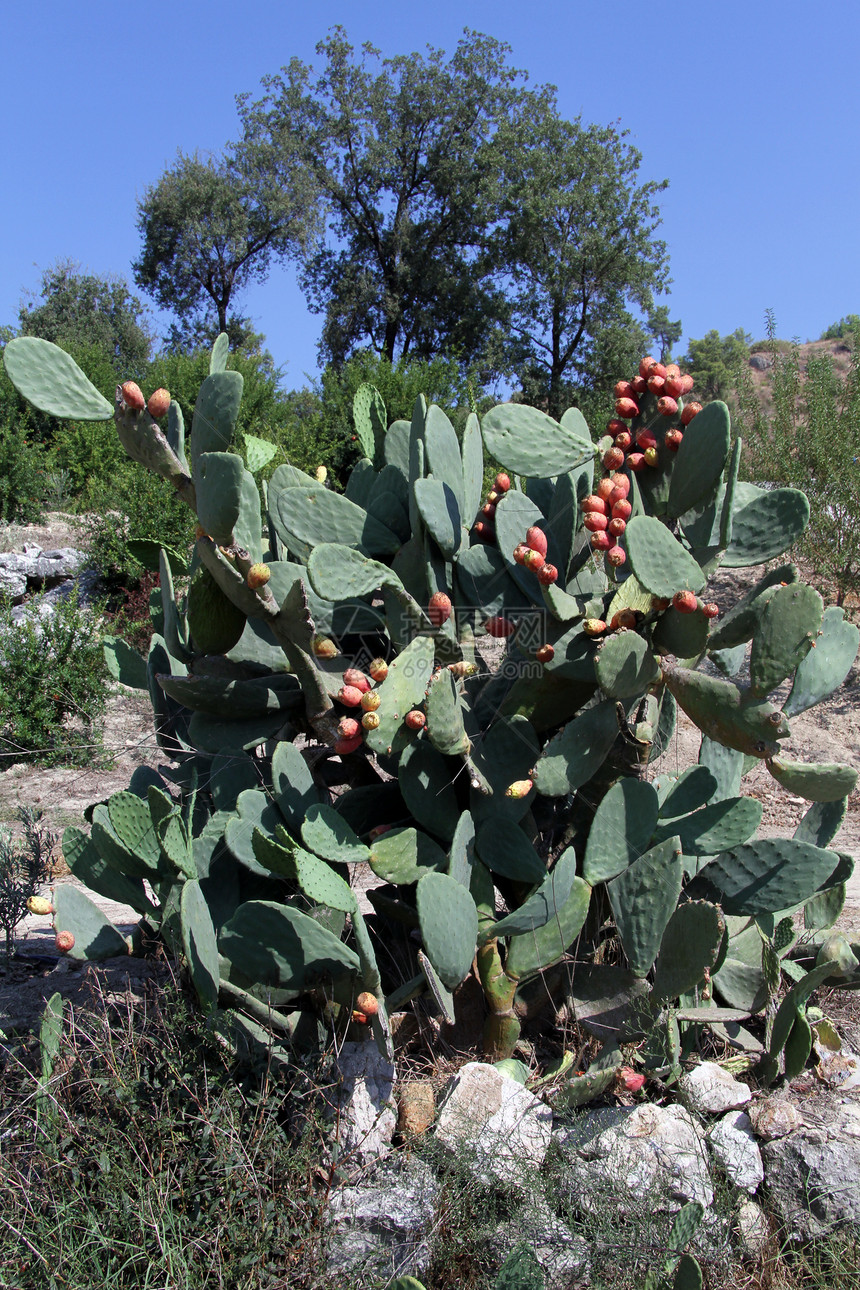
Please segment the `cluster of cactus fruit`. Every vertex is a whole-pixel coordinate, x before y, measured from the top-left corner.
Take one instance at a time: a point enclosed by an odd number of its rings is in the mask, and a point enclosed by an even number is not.
[[[811,1038],[803,1007],[811,989],[829,976],[860,985],[854,948],[833,927],[853,861],[832,846],[857,778],[850,766],[799,763],[783,754],[790,718],[829,696],[851,669],[860,634],[785,562],[772,568],[721,618],[701,596],[712,571],[774,562],[799,539],[810,513],[802,492],[743,484],[725,404],[684,404],[689,379],[648,359],[616,409],[633,424],[596,445],[576,408],[555,421],[537,409],[511,403],[468,418],[460,437],[441,409],[417,400],[411,421],[388,422],[379,392],[366,385],[355,396],[355,428],[363,453],[342,495],[286,464],[260,489],[232,443],[243,379],[227,367],[226,337],[219,338],[197,401],[187,449],[180,408],[170,402],[165,433],[152,410],[123,386],[111,408],[60,349],[31,337],[6,346],[6,370],[21,394],[55,416],[113,418],[126,453],[170,482],[200,522],[181,599],[167,552],[160,559],[163,624],[144,659],[117,640],[108,647],[115,676],[150,693],[159,741],[172,766],[135,772],[128,790],[90,808],[90,832],[69,828],[63,840],[68,867],[90,888],[140,911],[140,928],[127,942],[77,887],[56,887],[54,927],[73,936],[72,955],[94,957],[144,947],[155,934],[184,957],[202,1006],[229,1042],[253,1047],[324,1042],[334,1026],[365,1025],[390,1053],[389,1013],[420,997],[454,1021],[460,985],[473,974],[487,1001],[482,1045],[490,1058],[509,1057],[525,1024],[555,1006],[605,1042],[589,1071],[566,1078],[555,1097],[570,1106],[609,1088],[622,1066],[621,1043],[643,1040],[637,1060],[646,1072],[673,1072],[707,1024],[735,1045],[756,1047],[744,1020],[768,1007],[772,1015],[759,1067],[766,1079],[807,1060]],[[792,839],[759,838],[762,803],[742,790],[744,775],[761,762],[785,791],[810,803]],[[653,763],[671,746],[680,708],[702,733],[698,762],[679,775],[654,773]],[[793,918],[801,910],[815,964],[805,971]],[[357,865],[369,866],[377,881],[360,905],[353,880]],[[502,468],[489,498],[482,498],[485,449]],[[627,447],[647,436],[655,451],[644,470]],[[676,414],[686,432],[669,440]]]

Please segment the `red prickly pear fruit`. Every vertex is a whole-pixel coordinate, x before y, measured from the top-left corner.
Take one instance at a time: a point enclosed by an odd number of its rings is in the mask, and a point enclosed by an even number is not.
[[[620,487],[616,487],[610,496],[609,501],[611,517],[614,512],[614,507],[619,503],[627,500],[627,490]]]
[[[694,378],[688,372],[679,376],[683,387],[681,391],[682,395],[689,393],[692,389],[694,385]]]
[[[629,630],[635,628],[637,619],[635,611],[629,608],[625,608],[616,612],[613,616],[610,622],[609,627],[611,631],[624,630]]]
[[[438,627],[445,623],[450,616],[452,606],[449,596],[443,592],[436,592],[430,597],[427,610],[427,616],[432,624]]]
[[[592,532],[590,540],[590,545],[594,551],[608,551],[612,544],[612,540],[609,534],[603,530],[599,532]]]
[[[652,430],[647,428],[643,428],[637,433],[636,440],[638,447],[644,451],[650,448],[655,448],[657,444],[656,436]]]
[[[543,664],[551,662],[554,657],[554,647],[550,644],[545,644],[539,648],[536,654],[537,661]]]
[[[356,999],[356,1007],[368,1017],[371,1017],[378,1014],[379,1009],[379,1004],[376,996],[369,992],[362,992]]]
[[[613,417],[607,423],[606,430],[607,434],[614,436],[629,429],[626,423]]]
[[[675,379],[680,377],[680,369],[677,363],[672,362],[666,365],[666,375],[667,379]]]
[[[629,453],[626,460],[626,465],[629,470],[634,473],[639,473],[644,469],[646,464],[643,453]]]
[[[614,473],[611,477],[611,482],[613,486],[613,494],[610,494],[610,505],[614,494],[614,490],[621,489],[624,497],[628,496],[630,489],[630,481],[627,475],[619,473]]]
[[[632,436],[629,430],[622,431],[615,437],[614,444],[614,448],[624,451],[628,450],[632,445]]]
[[[412,709],[406,715],[404,719],[404,723],[410,730],[419,731],[424,728],[426,721],[425,713],[419,709]]]
[[[612,518],[607,527],[608,533],[614,537],[619,537],[623,535],[626,529],[626,521],[622,518]]]
[[[527,796],[531,791],[533,787],[533,781],[529,778],[521,780],[515,781],[509,785],[505,791],[505,796],[515,799],[521,799]]]
[[[71,931],[60,931],[56,933],[55,943],[57,950],[64,954],[69,952],[74,948],[75,942],[75,937]]]
[[[669,599],[654,596],[652,599],[652,606],[655,611],[661,612],[667,609],[671,603]]]
[[[523,566],[531,572],[537,573],[544,567],[545,561],[544,555],[529,547],[525,553],[523,559]]]
[[[336,697],[343,705],[351,707],[355,707],[359,706],[363,692],[354,686],[344,685],[338,692]]]
[[[541,556],[546,557],[548,548],[548,544],[546,535],[543,530],[536,526],[531,526],[527,531],[525,539],[526,545],[532,550],[538,552]]]
[[[698,600],[695,594],[689,590],[680,590],[674,594],[672,601],[674,607],[678,612],[687,614],[695,612],[698,607]]]
[[[670,451],[677,452],[683,439],[683,433],[678,427],[672,427],[666,431],[664,438],[665,445]]]
[[[348,755],[357,750],[362,745],[362,736],[360,732],[355,737],[347,739],[343,738],[337,740],[334,745],[334,750],[336,754],[341,756]]]
[[[622,547],[615,545],[607,550],[605,558],[610,565],[615,568],[621,567],[626,561],[626,553]]]
[[[367,692],[370,688],[370,683],[364,673],[357,669],[346,669],[343,674],[343,681],[345,686],[356,688],[361,693]]]
[[[589,512],[585,514],[584,525],[587,530],[591,532],[600,532],[605,530],[608,525],[608,520],[606,515],[595,512]]]
[[[513,558],[516,563],[520,565],[524,564],[525,557],[530,549],[525,543],[519,543],[515,548],[513,552]]]
[[[645,356],[640,360],[639,367],[639,375],[645,379],[650,374],[651,370],[656,364],[656,360],[651,356]]]
[[[620,380],[614,387],[614,394],[617,400],[625,398],[632,399],[634,394],[633,388],[630,382],[626,380]]]
[[[658,377],[665,380],[667,373],[667,369],[661,362],[657,361],[649,371],[649,377]]]
[[[659,455],[657,449],[648,447],[643,454],[645,463],[648,466],[653,468],[657,466],[659,462]]]
[[[538,582],[543,586],[551,585],[557,581],[558,577],[558,569],[553,564],[544,564],[542,568],[538,571]]]
[[[702,409],[702,404],[693,400],[684,406],[680,418],[682,423],[686,428],[692,420]]]
[[[500,473],[495,478],[494,483],[495,489],[502,494],[510,490],[511,484],[509,476],[505,473]]]
[[[139,386],[133,381],[126,381],[121,388],[122,399],[126,407],[134,411],[139,411],[143,409],[145,405],[145,400]]]
[[[607,512],[607,500],[595,494],[584,497],[580,504],[580,508],[585,514],[590,512],[605,515]]]
[[[618,519],[629,520],[632,513],[632,504],[625,498],[620,498],[612,504],[612,510],[611,515],[613,519]]]
[[[390,823],[376,826],[370,830],[368,837],[371,842],[377,839],[390,831],[394,827]]]
[[[481,508],[481,513],[486,519],[491,520],[494,518],[496,510],[496,503],[488,500]]]
[[[328,638],[315,635],[312,647],[315,656],[323,659],[334,658],[337,653],[337,647],[333,641]]]
[[[388,664],[383,658],[375,658],[369,665],[368,670],[374,682],[379,683],[385,680],[388,674]]]
[[[363,716],[361,722],[362,728],[366,731],[371,731],[377,729],[380,724],[380,718],[377,712],[373,711],[366,711]]]
[[[490,541],[495,537],[495,529],[494,524],[489,520],[485,519],[477,521],[473,527],[473,531],[483,540]]]
[[[360,1025],[368,1025],[368,1018],[366,1014],[360,1010],[357,1009],[352,1011],[351,1016],[352,1023],[353,1022]]]
[[[268,565],[261,563],[256,563],[250,567],[246,576],[246,580],[248,587],[252,590],[258,590],[267,584],[270,578],[270,569]]]
[[[719,616],[719,606],[713,602],[705,602],[702,606],[703,615],[708,619],[713,619]]]
[[[680,377],[667,377],[663,392],[668,396],[676,399],[682,395],[683,391],[683,383]]]
[[[665,378],[653,373],[647,380],[647,386],[650,393],[658,397],[663,395],[666,383]]]
[[[359,723],[356,719],[345,716],[341,718],[338,724],[338,735],[343,739],[352,739],[359,735],[360,731]]]
[[[602,620],[595,618],[589,618],[584,620],[583,625],[583,630],[586,635],[593,638],[604,634],[607,629],[607,624]]]
[[[616,399],[615,409],[616,415],[620,418],[628,420],[634,418],[639,415],[640,410],[638,404],[631,398],[625,397]]]
[[[624,451],[620,448],[616,447],[612,447],[603,456],[603,464],[606,469],[611,470],[616,470],[624,464],[625,458]]]
[[[677,400],[671,397],[665,395],[657,399],[657,409],[660,414],[664,416],[673,416],[677,414],[678,408]]]
[[[153,419],[158,420],[166,414],[170,406],[171,398],[169,391],[163,388],[158,388],[150,397],[147,403],[147,409],[150,415]]]
[[[380,695],[373,689],[362,694],[360,705],[364,711],[370,712],[378,709],[381,703]]]
[[[510,620],[502,616],[494,616],[487,620],[485,627],[487,634],[494,638],[501,639],[506,638],[512,635],[515,629],[515,624]]]
[[[647,392],[647,379],[638,374],[631,382],[635,395],[640,396]]]
[[[611,478],[607,477],[599,481],[595,490],[596,495],[603,500],[607,500],[615,486]]]
[[[639,1091],[644,1085],[646,1081],[646,1076],[641,1073],[634,1072],[632,1068],[628,1066],[623,1066],[618,1069],[616,1076],[616,1082],[620,1089],[629,1093],[634,1093]]]

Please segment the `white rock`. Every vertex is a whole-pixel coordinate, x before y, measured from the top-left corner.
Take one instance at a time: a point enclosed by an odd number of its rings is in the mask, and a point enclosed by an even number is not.
[[[770,1141],[783,1137],[799,1128],[803,1125],[803,1118],[798,1108],[790,1101],[782,1097],[771,1096],[756,1103],[750,1107],[750,1118],[753,1129],[757,1136],[765,1141]]]
[[[447,1087],[437,1118],[436,1136],[440,1143],[452,1152],[462,1152],[471,1157],[476,1174],[484,1183],[499,1182],[521,1186],[542,1164],[550,1143],[552,1131],[552,1110],[515,1080],[486,1063],[473,1062],[465,1064]]]
[[[768,1220],[763,1210],[755,1201],[747,1199],[740,1203],[736,1217],[736,1229],[742,1253],[753,1259],[760,1257],[764,1252],[770,1237],[770,1228]]]
[[[430,1239],[436,1214],[440,1188],[431,1169],[419,1159],[388,1161],[356,1186],[340,1188],[332,1194],[327,1211],[329,1230],[327,1268],[330,1273],[360,1275],[362,1285],[367,1284],[366,1277],[373,1276],[388,1284],[391,1277],[406,1276],[421,1277],[430,1259]]]
[[[749,1087],[737,1079],[715,1062],[703,1062],[680,1078],[679,1086],[688,1104],[693,1111],[709,1114],[719,1114],[745,1106],[751,1099],[752,1094]]]
[[[396,1067],[380,1054],[374,1042],[344,1043],[337,1057],[337,1066],[340,1082],[336,1100],[338,1114],[333,1139],[337,1143],[339,1158],[349,1155],[352,1161],[363,1164],[383,1158],[389,1153],[397,1119],[396,1105],[392,1094]]]
[[[733,1185],[751,1194],[756,1191],[764,1176],[762,1157],[753,1133],[749,1117],[742,1110],[728,1113],[709,1130],[708,1137],[715,1156]]]

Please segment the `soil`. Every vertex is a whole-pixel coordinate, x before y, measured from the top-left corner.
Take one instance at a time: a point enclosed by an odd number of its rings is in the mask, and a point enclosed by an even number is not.
[[[17,762],[0,771],[0,824],[13,825],[19,804],[41,807],[51,829],[60,834],[72,823],[84,827],[83,812],[87,806],[127,787],[132,771],[142,763],[156,767],[164,761],[155,739],[148,696],[115,685],[109,701],[104,734],[104,747],[86,768],[39,768]],[[813,709],[791,720],[791,738],[782,746],[788,758],[797,760],[846,763],[860,770],[860,668],[857,661],[845,681],[833,695]],[[761,765],[745,778],[744,791],[762,801],[764,810],[760,836],[791,835],[809,804],[786,793]],[[21,526],[0,531],[0,547],[19,550],[24,542],[37,542],[46,550],[80,541],[71,516],[53,514],[45,526]],[[8,989],[36,990],[42,998],[43,980],[55,965],[51,957],[16,967],[6,980],[0,954],[0,1017],[9,1023]],[[654,773],[675,773],[696,762],[700,732],[682,716],[672,746],[654,768]],[[761,576],[764,568],[720,571],[709,584],[709,595],[725,611]],[[860,857],[860,793],[851,796],[845,822],[836,842],[840,850]],[[838,926],[860,940],[860,865],[848,885],[847,903]],[[42,956],[54,947],[29,921],[21,949]],[[84,988],[86,974],[73,971],[68,986],[77,979]],[[814,571],[806,571],[806,581],[819,586]],[[62,864],[54,876],[63,878]]]

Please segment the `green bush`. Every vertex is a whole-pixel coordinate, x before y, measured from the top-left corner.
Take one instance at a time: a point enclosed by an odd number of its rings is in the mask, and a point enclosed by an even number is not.
[[[0,928],[4,932],[6,957],[10,956],[15,928],[25,915],[29,898],[38,895],[38,888],[49,879],[58,838],[49,831],[42,810],[21,805],[16,813],[23,833],[15,839],[10,830],[0,827]]]
[[[131,462],[124,460],[111,483],[87,493],[87,513],[82,522],[84,546],[109,589],[136,585],[147,567],[131,551],[128,544],[131,539],[156,539],[159,544],[183,554],[187,552],[193,537],[194,517],[191,511],[180,502],[171,486],[163,479],[135,468]]]
[[[821,340],[843,339],[852,335],[860,325],[860,317],[856,314],[849,314],[841,318],[822,333],[820,337]]]
[[[101,721],[107,704],[107,673],[95,611],[80,606],[74,592],[58,602],[52,614],[41,619],[29,613],[18,623],[14,622],[8,601],[0,609],[0,764],[24,760],[46,765],[84,765],[102,745]]]
[[[44,449],[30,438],[31,424],[27,414],[19,415],[11,405],[0,402],[0,521],[7,523],[38,523],[44,515],[45,474],[50,459]]]

